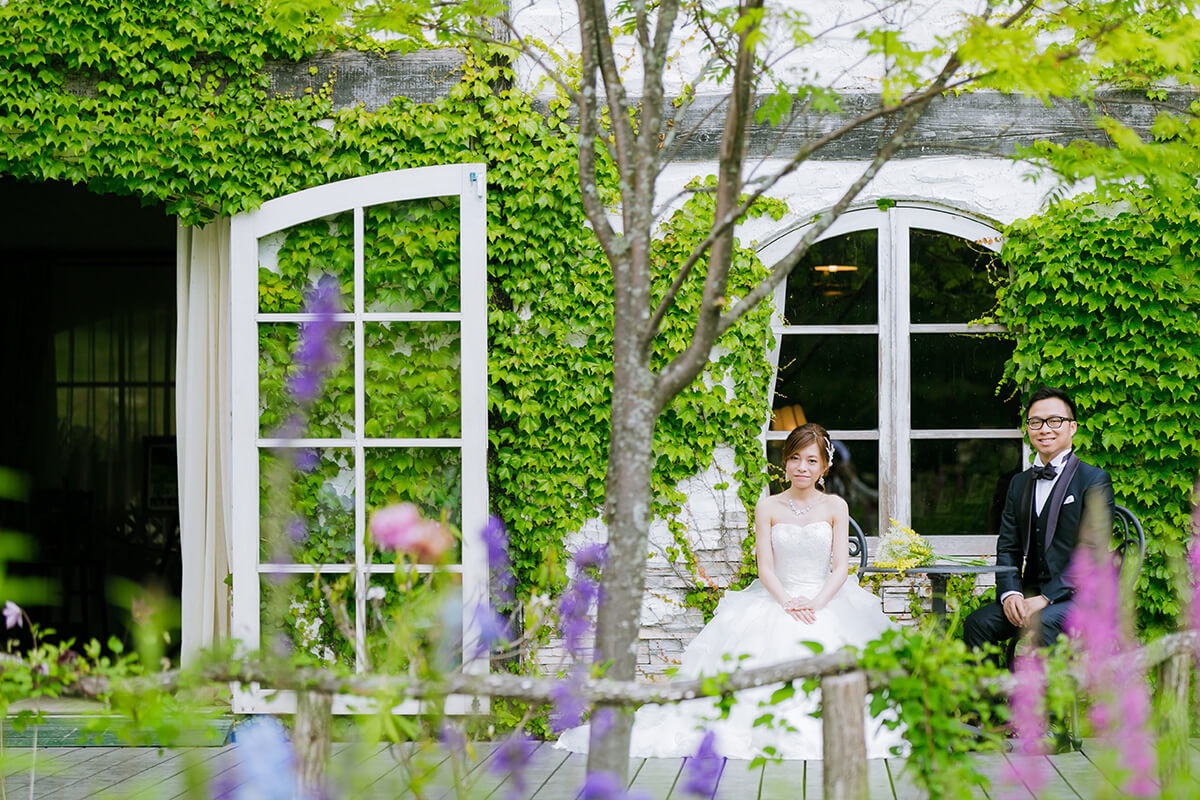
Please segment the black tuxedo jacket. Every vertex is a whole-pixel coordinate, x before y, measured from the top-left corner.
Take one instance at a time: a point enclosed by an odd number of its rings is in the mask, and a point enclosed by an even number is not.
[[[1066,573],[1078,540],[1079,526],[1089,489],[1098,489],[1097,497],[1107,504],[1107,518],[1111,519],[1114,512],[1114,495],[1110,476],[1103,470],[1080,461],[1072,452],[1063,465],[1062,472],[1047,502],[1048,510],[1043,560],[1051,580],[1041,586],[1041,591],[1051,603],[1063,602],[1072,596],[1075,587]],[[1021,577],[1032,538],[1034,525],[1034,482],[1031,470],[1027,469],[1013,478],[1010,482],[1001,518],[997,544],[997,565],[1018,566],[1018,572],[997,574],[997,601],[1008,591],[1022,591]]]

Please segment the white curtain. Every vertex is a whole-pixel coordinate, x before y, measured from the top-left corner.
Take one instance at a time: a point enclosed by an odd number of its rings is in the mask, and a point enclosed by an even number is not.
[[[230,486],[230,374],[229,265],[230,219],[221,218],[202,228],[179,227],[177,233],[177,317],[176,412],[182,564],[182,662],[187,666],[201,649],[230,635],[229,587],[225,581],[230,572],[231,552],[229,508]]]

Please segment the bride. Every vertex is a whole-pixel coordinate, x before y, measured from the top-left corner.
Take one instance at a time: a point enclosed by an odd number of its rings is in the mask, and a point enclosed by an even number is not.
[[[793,430],[782,448],[788,489],[760,500],[755,509],[758,579],[745,589],[725,592],[711,620],[682,653],[678,676],[690,678],[777,663],[813,654],[806,642],[818,642],[826,653],[848,646],[861,647],[893,625],[881,610],[879,599],[861,588],[856,578],[848,577],[848,508],[843,498],[822,492],[823,480],[832,463],[833,446],[827,431],[811,422]],[[805,694],[798,685],[795,695],[770,707],[769,700],[779,684],[741,691],[728,717],[720,720],[712,698],[699,698],[671,705],[646,705],[636,711],[631,740],[631,757],[675,757],[695,755],[706,728],[715,732],[717,753],[730,758],[752,758],[763,755],[794,759],[822,758],[821,722],[810,714],[818,709],[819,693]],[[892,747],[904,747],[900,731],[889,730],[880,719],[866,719],[868,757],[886,757]],[[587,751],[589,731],[587,724],[565,731],[554,746],[577,752]],[[774,716],[768,724],[754,724],[766,713]]]

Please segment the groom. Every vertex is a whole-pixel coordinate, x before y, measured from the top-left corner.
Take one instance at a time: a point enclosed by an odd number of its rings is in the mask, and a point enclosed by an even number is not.
[[[1002,512],[997,543],[997,564],[1017,566],[1019,571],[997,574],[997,601],[975,610],[964,623],[964,643],[973,648],[988,642],[1003,643],[1013,638],[1040,612],[1039,645],[1048,646],[1059,636],[1071,606],[1074,587],[1067,572],[1078,540],[1080,520],[1089,497],[1107,504],[1107,520],[1112,518],[1114,503],[1111,479],[1105,471],[1080,461],[1072,452],[1072,440],[1077,428],[1075,403],[1060,389],[1043,387],[1034,392],[1026,406],[1025,423],[1030,443],[1037,454],[1032,467],[1011,479]]]

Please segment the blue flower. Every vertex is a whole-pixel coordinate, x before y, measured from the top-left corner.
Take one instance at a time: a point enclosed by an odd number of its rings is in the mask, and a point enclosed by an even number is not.
[[[259,716],[235,729],[235,745],[239,758],[237,768],[240,780],[239,785],[232,787],[221,785],[214,786],[214,794],[220,793],[231,800],[290,800],[295,796],[296,782],[296,768],[294,756],[283,725],[273,717]]]

